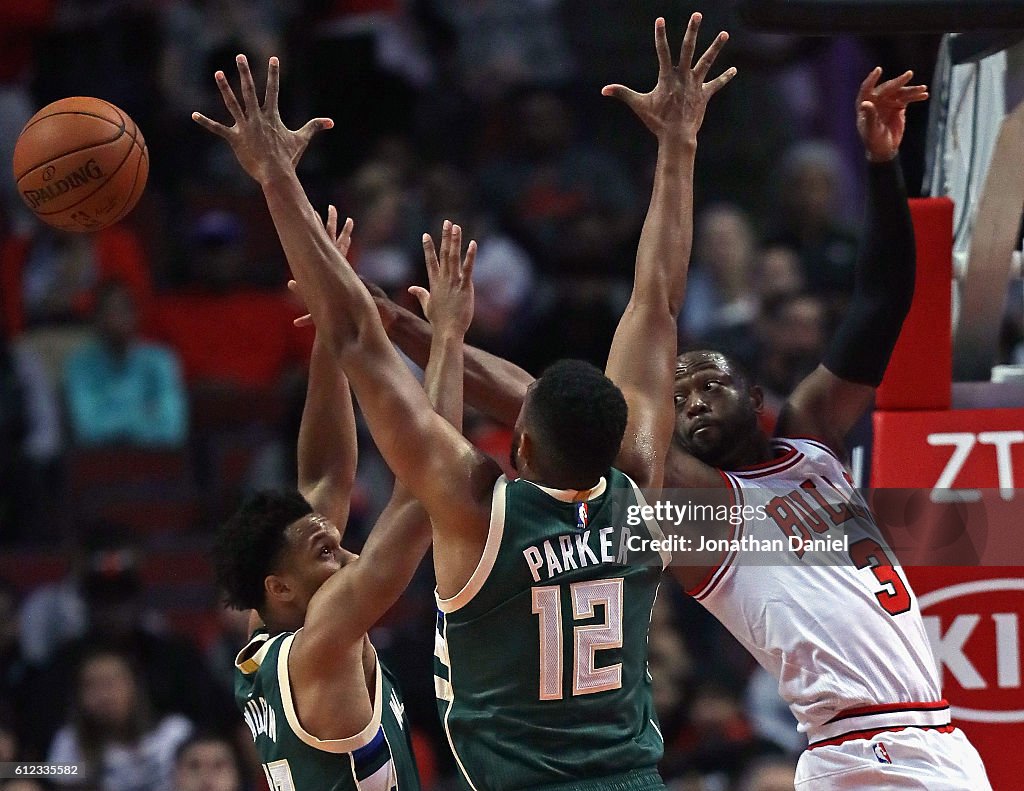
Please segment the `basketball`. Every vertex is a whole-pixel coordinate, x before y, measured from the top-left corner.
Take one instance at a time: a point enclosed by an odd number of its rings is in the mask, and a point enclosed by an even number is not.
[[[78,232],[97,231],[119,221],[134,207],[143,192],[148,176],[148,152],[141,131],[126,113],[104,100],[88,97],[68,97],[41,108],[28,122],[17,140],[13,161],[14,177],[23,200],[39,219],[59,229]]]

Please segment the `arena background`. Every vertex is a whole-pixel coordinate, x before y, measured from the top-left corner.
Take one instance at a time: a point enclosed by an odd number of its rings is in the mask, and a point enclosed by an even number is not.
[[[627,110],[598,93],[610,81],[645,89],[655,78],[651,21],[664,14],[675,46],[690,10],[703,11],[702,43],[722,28],[733,35],[719,63],[741,74],[710,106],[698,146],[696,241],[679,342],[728,349],[748,362],[767,389],[773,409],[818,361],[849,295],[862,206],[863,155],[853,122],[856,87],[874,64],[892,75],[909,68],[934,87],[931,107],[911,107],[902,158],[912,196],[953,191],[953,203],[915,204],[923,271],[912,325],[881,396],[873,452],[870,420],[854,438],[856,474],[879,485],[1003,487],[1024,469],[1023,396],[1015,368],[1000,369],[1005,386],[950,385],[950,377],[987,381],[992,365],[1024,364],[1019,253],[970,278],[970,232],[999,130],[1001,89],[1020,99],[1020,46],[957,76],[940,34],[800,36],[747,30],[730,2],[506,0],[21,0],[0,4],[0,150],[8,163],[17,133],[34,110],[65,95],[99,96],[127,110],[146,136],[153,164],[146,193],[128,220],[95,235],[59,235],[27,214],[8,176],[0,191],[0,760],[46,760],[61,729],[81,721],[76,667],[96,646],[114,639],[134,664],[139,690],[130,705],[153,739],[177,740],[189,728],[222,734],[238,748],[241,778],[217,791],[263,788],[264,779],[230,699],[230,661],[243,639],[244,621],[218,606],[208,555],[210,533],[249,490],[291,483],[311,331],[291,327],[298,308],[283,287],[288,272],[262,197],[221,142],[196,127],[191,111],[224,118],[211,74],[244,51],[255,65],[281,55],[285,119],[295,126],[314,115],[333,116],[337,127],[314,142],[299,170],[316,206],[333,202],[356,220],[352,259],[361,273],[407,305],[406,286],[424,281],[419,236],[451,216],[479,241],[477,316],[469,340],[537,372],[561,355],[602,361],[627,295],[653,168],[655,144]],[[672,586],[665,586],[650,635],[651,665],[666,744],[663,772],[672,789],[731,791],[784,788],[804,742],[770,680],[708,614]],[[431,674],[433,603],[430,563],[371,637],[403,681],[426,789],[454,788],[451,761],[435,715]],[[956,610],[940,592],[963,580],[996,579],[983,592],[1024,588],[1014,569],[913,577],[941,610],[940,638],[958,617],[978,617],[984,636],[958,646],[978,667],[990,699],[978,705],[1012,726],[1021,694],[1017,621],[1020,594]],[[176,374],[159,383],[159,417],[142,428],[128,414],[144,407],[127,396],[114,416],[90,400],[78,353],[94,331],[98,295],[108,318],[135,314],[139,342],[159,344]],[[356,550],[390,493],[390,475],[363,431],[357,491],[346,543]],[[934,434],[970,433],[984,453],[941,484],[955,441],[934,442]],[[499,460],[507,459],[508,433],[472,415],[466,432]],[[1020,250],[1018,185],[1009,178],[994,205],[1010,207],[1012,250]],[[971,147],[944,149],[952,136],[948,127],[967,118]],[[155,766],[132,789],[162,791]],[[978,690],[944,666],[946,682]],[[967,310],[951,332],[951,306]]]

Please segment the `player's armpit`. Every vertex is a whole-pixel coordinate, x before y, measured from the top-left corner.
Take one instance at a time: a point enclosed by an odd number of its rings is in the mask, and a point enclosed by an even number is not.
[[[775,432],[779,437],[808,437],[820,439],[842,458],[845,451],[843,444],[845,436],[873,403],[875,389],[869,385],[851,382],[836,375],[823,365],[819,366],[801,382],[787,401],[780,415]]]

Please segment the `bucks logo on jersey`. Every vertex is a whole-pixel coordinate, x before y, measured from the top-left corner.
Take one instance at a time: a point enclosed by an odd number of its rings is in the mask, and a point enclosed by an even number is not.
[[[298,719],[292,698],[287,669],[288,659],[294,633],[286,633],[271,637],[264,631],[258,631],[236,658],[235,698],[256,745],[271,791],[419,791],[419,782],[411,748],[410,733],[399,691],[385,666],[377,661],[372,719],[361,732],[347,739],[321,740],[305,731]]]
[[[490,530],[480,564],[463,590],[449,600],[440,600],[435,652],[435,686],[440,712],[465,787],[479,791],[528,788],[636,773],[640,780],[629,788],[662,788],[655,767],[664,750],[651,698],[647,659],[647,632],[665,557],[626,551],[629,537],[662,538],[656,523],[627,527],[627,508],[644,502],[633,482],[613,469],[593,491],[584,494],[548,489],[523,480],[499,479],[494,490]]]

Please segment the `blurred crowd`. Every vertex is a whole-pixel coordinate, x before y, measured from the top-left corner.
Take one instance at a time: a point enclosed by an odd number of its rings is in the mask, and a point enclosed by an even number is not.
[[[218,607],[204,551],[212,529],[250,489],[295,482],[295,444],[313,331],[291,325],[301,311],[284,287],[288,272],[260,192],[239,169],[228,147],[189,120],[193,110],[224,120],[212,73],[245,51],[258,71],[272,53],[282,56],[284,118],[296,126],[315,115],[331,116],[337,127],[314,141],[299,170],[315,205],[355,218],[351,263],[403,305],[408,285],[425,282],[419,236],[451,217],[478,241],[476,316],[468,340],[536,372],[560,356],[602,363],[631,287],[633,261],[653,172],[655,144],[625,108],[599,95],[609,81],[645,90],[657,74],[650,41],[656,15],[677,34],[690,10],[704,11],[703,46],[721,28],[733,34],[719,65],[738,65],[741,74],[713,103],[699,137],[694,251],[687,298],[679,329],[680,347],[712,346],[734,353],[764,384],[771,412],[818,362],[850,290],[861,210],[863,153],[853,124],[855,88],[873,64],[930,80],[937,39],[806,39],[744,31],[727,0],[676,2],[587,0],[21,0],[0,5],[0,148],[7,163],[22,124],[45,103],[70,95],[99,96],[129,112],[146,137],[152,165],[145,195],[128,220],[93,235],[60,234],[35,221],[6,177],[0,190],[0,502],[0,672],[0,759],[56,760],[86,766],[88,785],[105,791],[256,791],[265,782],[231,703],[231,663],[244,638],[244,621]],[[650,643],[670,788],[691,791],[773,791],[789,787],[803,740],[771,681],[701,607],[667,586],[655,614]],[[431,677],[433,599],[427,568],[373,638],[403,680],[426,789],[450,788],[452,764],[435,715]],[[390,494],[390,477],[364,430],[350,536],[357,546]],[[911,107],[904,165],[912,193],[921,182],[924,111]],[[466,433],[501,461],[508,457],[508,431],[469,414]],[[41,791],[55,782],[6,781],[0,791]]]

